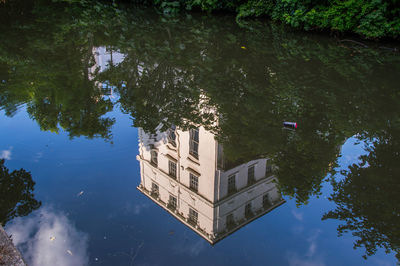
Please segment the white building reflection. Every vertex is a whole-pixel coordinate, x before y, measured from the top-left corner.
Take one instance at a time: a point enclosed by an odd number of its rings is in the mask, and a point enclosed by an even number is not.
[[[253,160],[239,165],[228,165],[223,159],[223,148],[215,139],[213,134],[203,128],[203,127],[186,131],[172,128],[168,131],[155,134],[148,134],[139,128],[139,154],[136,158],[140,161],[141,181],[138,189],[153,201],[166,210],[177,219],[192,229],[210,243],[214,244],[245,225],[276,208],[285,202],[278,190],[267,158]]]
[[[89,77],[88,75],[89,80],[94,80],[97,74],[105,71],[112,67],[116,67],[124,61],[126,56],[118,51],[108,47],[101,46],[99,47],[93,47],[92,52],[94,63],[88,70]],[[110,98],[114,98],[113,87],[107,82],[103,83],[95,80],[95,85],[102,90],[103,96],[109,96]]]
[[[89,69],[90,77],[91,79],[94,78],[94,74],[99,72],[100,73],[106,70],[112,66],[116,66],[123,62],[126,56],[118,51],[119,50],[114,50],[110,48],[102,46],[100,47],[93,47],[92,51],[94,62],[93,66]]]

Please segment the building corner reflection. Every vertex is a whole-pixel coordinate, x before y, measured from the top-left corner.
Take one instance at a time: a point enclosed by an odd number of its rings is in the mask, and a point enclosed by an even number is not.
[[[223,147],[215,139],[213,134],[202,127],[185,131],[173,127],[165,132],[158,131],[154,134],[149,134],[139,127],[139,154],[137,158],[140,163],[141,179],[138,190],[206,240],[211,244],[216,243],[247,224],[269,212],[285,202],[277,188],[274,175],[272,173],[270,162],[268,158],[261,158],[238,164],[224,162]]]

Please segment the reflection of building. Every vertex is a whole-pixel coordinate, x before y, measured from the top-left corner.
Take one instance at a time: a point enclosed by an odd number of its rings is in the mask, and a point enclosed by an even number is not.
[[[268,159],[259,159],[250,161],[227,170],[222,168],[223,163],[222,148],[214,138],[213,134],[201,127],[187,131],[171,129],[167,132],[155,134],[148,134],[139,128],[139,154],[137,158],[140,162],[141,174],[141,182],[138,189],[171,214],[211,243],[213,244],[255,219],[270,211],[285,202],[282,198],[275,185]]]
[[[91,73],[95,73],[96,71],[101,72],[105,71],[107,69],[111,66],[115,66],[123,62],[125,58],[125,55],[116,50],[114,50],[103,46],[101,47],[94,47],[92,51],[94,58],[95,64],[91,67],[89,72]]]
[[[89,76],[89,80],[94,80],[97,74],[105,71],[111,67],[115,67],[124,61],[125,55],[116,50],[102,46],[103,47],[93,47],[92,51],[94,63],[88,70]],[[112,88],[107,83],[103,83],[96,81],[96,86],[102,89],[103,95],[112,96],[113,92]]]

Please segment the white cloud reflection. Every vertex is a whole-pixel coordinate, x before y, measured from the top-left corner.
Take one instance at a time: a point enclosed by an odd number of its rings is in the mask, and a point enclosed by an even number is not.
[[[299,221],[302,221],[303,219],[303,213],[299,212],[296,211],[292,209],[291,212],[294,217]]]
[[[87,251],[88,245],[88,238],[87,233],[79,232],[63,213],[58,213],[49,208],[44,207],[29,217],[27,218],[16,218],[6,229],[8,233],[12,235],[13,242],[19,249],[28,265],[39,265],[43,266],[50,265],[56,265],[60,266],[67,265],[88,265],[88,255]]]
[[[41,152],[37,152],[34,157],[34,159],[33,157],[34,162],[39,162],[39,160],[43,157],[43,153]]]
[[[13,148],[11,145],[8,150],[1,150],[0,153],[0,159],[2,159],[11,160],[11,156],[12,152],[11,152]]]
[[[317,252],[318,246],[318,238],[321,233],[321,229],[316,229],[311,231],[309,237],[305,240],[308,244],[307,252],[299,254],[298,252],[289,251],[287,254],[288,264],[291,266],[322,266],[326,265],[324,261],[324,257],[323,254]]]
[[[322,260],[321,258],[305,258],[296,253],[289,253],[289,257],[288,261],[290,266],[324,266],[326,265]]]
[[[314,256],[317,246],[317,239],[319,236],[321,232],[321,230],[319,229],[315,229],[311,234],[309,238],[307,238],[307,242],[309,242],[309,246],[307,254],[308,257],[310,257]]]

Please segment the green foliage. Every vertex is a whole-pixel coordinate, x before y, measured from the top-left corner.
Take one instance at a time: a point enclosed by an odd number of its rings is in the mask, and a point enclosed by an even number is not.
[[[180,8],[181,3],[178,1],[169,1],[155,0],[154,3],[156,5],[160,7],[164,14],[175,14],[179,12],[181,7]]]
[[[78,136],[110,138],[110,129],[116,120],[102,116],[112,110],[113,106],[110,100],[104,98],[102,90],[96,85],[96,81],[90,78],[89,69],[94,66],[92,50],[94,46],[93,32],[100,31],[106,36],[112,26],[104,27],[104,22],[110,16],[115,14],[115,8],[111,8],[100,3],[92,5],[90,9],[81,10],[78,6],[61,3],[46,6],[34,1],[30,11],[26,10],[24,16],[20,16],[16,19],[7,20],[1,25],[2,31],[8,35],[0,44],[1,93],[0,100],[0,109],[4,109],[7,115],[13,115],[19,106],[26,104],[28,113],[39,125],[42,130],[48,130],[54,132],[59,132],[60,128],[68,132],[71,138]],[[13,15],[13,9],[2,9],[0,14],[4,17]],[[18,7],[14,13],[21,12]]]
[[[5,160],[0,158],[0,224],[4,226],[7,222],[15,217],[28,215],[31,211],[38,209],[42,203],[36,200],[33,193],[35,183],[32,179],[31,174],[23,169],[11,171],[4,165]]]
[[[330,1],[322,0],[318,1],[300,0],[254,0],[242,1],[236,0],[232,1],[202,0],[191,0],[169,1],[157,0],[153,3],[166,13],[177,13],[179,9],[185,8],[189,10],[195,8],[210,12],[213,11],[226,11],[235,12],[239,21],[247,17],[258,17],[263,16],[271,18],[273,20],[282,22],[296,28],[301,28],[307,30],[329,30],[341,32],[350,32],[358,34],[363,37],[371,39],[382,38],[398,38],[400,33],[400,7],[397,1],[383,0],[360,0]]]
[[[329,199],[337,204],[336,209],[325,214],[322,219],[336,219],[343,222],[338,228],[338,234],[350,233],[358,238],[353,247],[364,247],[368,256],[375,254],[378,248],[384,248],[387,253],[393,251],[398,254],[400,253],[400,232],[399,228],[400,220],[400,196],[398,192],[400,189],[399,177],[400,171],[400,167],[398,163],[400,158],[399,150],[400,146],[399,135],[398,123],[394,128],[391,124],[371,141],[367,147],[368,154],[360,157],[360,162],[356,164],[351,165],[348,170],[341,171],[345,178],[339,181],[333,180],[334,193]]]
[[[254,16],[256,17],[263,16],[267,16],[271,14],[273,10],[275,5],[274,0],[266,0],[268,1],[260,0],[251,0],[241,5],[237,8],[238,12],[237,19]]]

